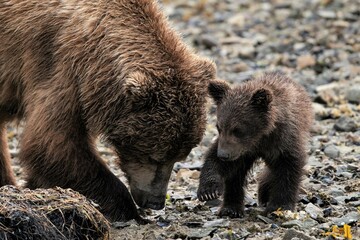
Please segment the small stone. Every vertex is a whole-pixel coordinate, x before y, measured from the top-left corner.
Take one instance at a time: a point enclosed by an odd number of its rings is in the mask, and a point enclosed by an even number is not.
[[[309,214],[311,218],[316,219],[319,217],[323,217],[323,213],[322,209],[321,209],[313,204],[311,203],[310,203],[305,207],[305,211]]]
[[[307,67],[314,66],[316,63],[316,59],[311,55],[302,55],[304,56],[299,56],[297,59],[297,68],[299,69],[303,69]]]
[[[336,13],[334,11],[324,10],[320,10],[319,12],[318,10],[318,15],[323,18],[328,19],[336,19],[337,17]]]
[[[309,236],[302,232],[298,231],[294,229],[288,229],[285,234],[283,238],[283,240],[292,240],[296,239],[307,240],[316,240],[316,239],[310,236]]]
[[[233,71],[237,73],[242,72],[248,71],[249,69],[248,65],[244,62],[241,62],[233,66]]]
[[[295,227],[302,228],[303,226],[303,225],[301,221],[299,220],[291,220],[289,221],[283,222],[281,225],[282,227],[287,228],[291,228],[297,226]]]
[[[355,122],[355,121],[348,117],[344,117],[344,115],[342,118],[341,116],[335,124],[334,127],[335,130],[343,132],[355,132],[357,130],[357,126]]]
[[[211,49],[211,48],[219,46],[219,43],[215,37],[211,35],[207,34],[203,35],[196,41],[196,42],[201,45],[205,46],[205,48]]]
[[[340,218],[333,218],[332,220],[335,225],[340,226],[344,226],[342,225],[347,224],[349,225],[353,223],[356,223],[360,218],[360,213],[358,212],[349,212],[344,216]]]
[[[334,145],[332,144],[327,146],[326,146],[324,150],[323,151],[325,154],[327,156],[334,159],[335,158],[339,157],[340,156],[340,152],[338,148]]]
[[[274,223],[272,224],[271,224],[270,228],[275,229],[279,228],[280,227],[276,224]]]
[[[264,222],[264,223],[269,224],[274,224],[274,221],[269,218],[266,217],[261,215],[257,215],[257,218]]]
[[[230,225],[230,221],[226,219],[220,218],[222,219],[217,219],[210,221],[204,223],[203,227],[207,228],[208,227],[228,227]]]
[[[217,229],[213,228],[195,228],[193,229],[189,229],[189,231],[187,233],[187,237],[190,239],[198,239],[203,238],[208,236]]]
[[[346,98],[349,102],[360,103],[360,84],[356,85],[355,85],[351,87],[350,87],[346,93]]]
[[[249,58],[250,59],[254,57],[255,54],[255,50],[256,51],[254,46],[250,45],[243,45],[245,46],[241,46],[238,50],[238,53],[239,57],[245,58]]]
[[[228,19],[228,23],[235,26],[242,28],[245,24],[245,17],[243,13],[238,13],[240,14],[237,14]]]
[[[315,114],[315,118],[318,120],[320,120],[328,118],[330,116],[329,112],[322,104],[318,103],[313,103],[312,106],[313,110]]]
[[[327,217],[331,216],[332,212],[332,208],[327,208],[323,210],[323,217]]]
[[[358,171],[359,167],[358,165],[350,164],[348,164],[347,167],[348,171],[353,172],[354,172]]]
[[[303,228],[308,229],[317,225],[318,225],[318,222],[313,219],[309,218],[307,219],[305,219],[302,224],[303,224]]]
[[[344,191],[343,191],[340,189],[331,188],[328,192],[328,196],[329,195],[333,197],[344,196]]]

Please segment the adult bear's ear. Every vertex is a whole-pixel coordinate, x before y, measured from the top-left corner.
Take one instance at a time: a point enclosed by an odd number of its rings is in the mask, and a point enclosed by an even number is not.
[[[211,82],[210,80],[208,87],[208,91],[210,95],[213,99],[217,105],[221,103],[223,99],[226,94],[230,89],[230,87],[228,83],[222,80],[212,80]]]
[[[271,91],[267,89],[261,88],[262,89],[258,89],[253,95],[251,99],[251,101],[252,105],[260,109],[262,109],[267,110],[273,98],[272,93]]]
[[[148,77],[143,73],[139,71],[136,71],[131,73],[127,76],[125,80],[124,87],[126,93],[135,96],[142,97],[146,97],[147,94],[150,87],[151,83]]]
[[[207,59],[202,59],[200,60],[199,60],[197,65],[198,71],[201,75],[201,77],[207,80],[211,80],[215,79],[216,75],[216,70],[217,72],[216,66],[214,62]]]

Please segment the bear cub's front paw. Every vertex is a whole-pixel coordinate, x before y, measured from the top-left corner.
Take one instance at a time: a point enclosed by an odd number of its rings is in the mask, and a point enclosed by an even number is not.
[[[222,206],[217,214],[221,217],[227,216],[231,218],[242,218],[244,215],[244,207],[241,205],[229,205],[225,206]]]
[[[202,201],[207,201],[219,198],[223,193],[223,184],[218,182],[208,182],[204,184],[200,184],[197,194],[199,200]]]

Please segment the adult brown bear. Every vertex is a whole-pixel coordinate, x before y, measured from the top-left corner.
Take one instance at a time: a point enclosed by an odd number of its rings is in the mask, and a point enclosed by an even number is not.
[[[31,188],[59,186],[76,190],[99,203],[104,214],[112,220],[126,220],[134,218],[141,221],[131,197],[123,183],[109,170],[96,151],[94,145],[95,136],[101,135],[113,145],[120,158],[122,170],[126,173],[133,198],[139,206],[159,209],[163,207],[168,182],[174,162],[185,159],[192,148],[201,140],[205,127],[206,117],[204,105],[208,81],[214,78],[215,68],[213,63],[192,53],[170,27],[154,0],[101,0],[97,1],[79,0],[22,1],[6,0],[0,3],[0,185],[15,184],[6,143],[5,124],[10,120],[26,118],[26,125],[22,136],[20,158],[27,174],[27,187]]]

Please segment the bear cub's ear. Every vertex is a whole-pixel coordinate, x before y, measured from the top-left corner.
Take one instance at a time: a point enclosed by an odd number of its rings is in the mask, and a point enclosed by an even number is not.
[[[230,88],[229,84],[222,80],[212,80],[211,82],[210,80],[208,87],[208,91],[210,95],[214,100],[216,104],[220,104],[222,101],[227,92],[231,89]]]
[[[261,88],[262,89],[258,89],[253,95],[251,99],[251,101],[252,105],[261,109],[268,109],[269,105],[272,101],[273,98],[272,93],[271,91],[267,89]]]

